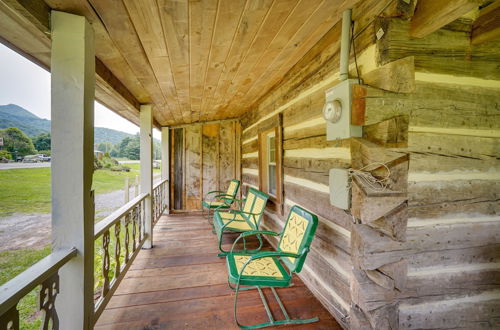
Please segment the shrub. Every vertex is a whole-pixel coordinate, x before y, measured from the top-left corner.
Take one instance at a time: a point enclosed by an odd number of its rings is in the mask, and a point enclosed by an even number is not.
[[[12,160],[12,157],[11,153],[6,150],[0,150],[0,159],[4,158],[10,160]]]

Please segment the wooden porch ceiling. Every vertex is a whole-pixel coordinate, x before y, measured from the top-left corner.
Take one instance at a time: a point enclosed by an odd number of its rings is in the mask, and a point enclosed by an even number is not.
[[[91,23],[95,32],[97,67],[97,98],[115,111],[137,123],[138,104],[153,103],[155,120],[159,126],[240,117],[256,101],[277,83],[284,75],[340,18],[342,11],[353,6],[358,0],[96,0],[42,0],[26,2],[19,0],[1,0],[0,5],[0,36],[4,42],[48,67],[50,63],[50,42],[48,12],[53,9],[85,16]]]

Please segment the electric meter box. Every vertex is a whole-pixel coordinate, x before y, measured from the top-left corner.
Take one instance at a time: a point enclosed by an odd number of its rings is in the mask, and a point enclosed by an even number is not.
[[[351,193],[349,173],[349,169],[334,168],[329,170],[330,201],[331,205],[344,210],[348,210],[350,207],[351,197]]]
[[[325,107],[323,113],[327,123],[327,140],[331,140],[344,139],[352,137],[362,137],[362,126],[351,125],[352,89],[352,85],[358,83],[358,79],[347,79],[339,83],[325,92]]]

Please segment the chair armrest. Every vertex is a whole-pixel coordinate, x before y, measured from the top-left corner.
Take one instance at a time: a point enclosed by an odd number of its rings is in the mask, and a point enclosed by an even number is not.
[[[263,234],[273,236],[279,236],[280,234],[275,232],[269,231],[263,231],[256,230],[252,231],[248,231],[241,234],[238,237],[234,242],[231,248],[230,253],[233,253],[233,251],[237,243],[240,239],[245,237],[254,235]]]
[[[234,199],[232,195],[224,194],[217,194],[219,195],[215,195],[214,198],[222,198],[231,199],[235,200]]]
[[[210,191],[206,193],[206,196],[210,195],[208,194],[219,193],[226,193],[225,191],[215,190],[214,191]]]

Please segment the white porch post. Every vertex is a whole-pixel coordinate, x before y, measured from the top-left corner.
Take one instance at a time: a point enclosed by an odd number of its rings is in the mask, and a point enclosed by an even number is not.
[[[162,161],[161,166],[161,176],[162,180],[169,179],[169,152],[170,148],[169,137],[169,127],[162,127],[161,134],[161,157]],[[168,214],[170,210],[170,200],[168,192],[169,190],[170,182],[166,188],[167,194],[163,197],[166,198],[166,203],[167,207],[165,211]]]
[[[53,251],[76,247],[79,254],[60,270],[60,292],[55,302],[61,329],[90,329],[93,325],[93,292],[94,280],[93,269],[94,247],[94,210],[93,195],[91,191],[93,170],[93,156],[95,65],[93,30],[84,17],[56,11],[52,11],[51,18],[52,40],[51,65],[52,173],[51,177],[52,191],[52,247]]]
[[[141,193],[149,193],[149,197],[145,201],[145,233],[149,236],[144,244],[144,248],[152,248],[153,242],[153,234],[152,193],[153,180],[152,171],[153,154],[152,151],[152,106],[149,104],[145,105],[141,105],[140,110],[140,170],[141,178],[140,183],[141,189]]]

